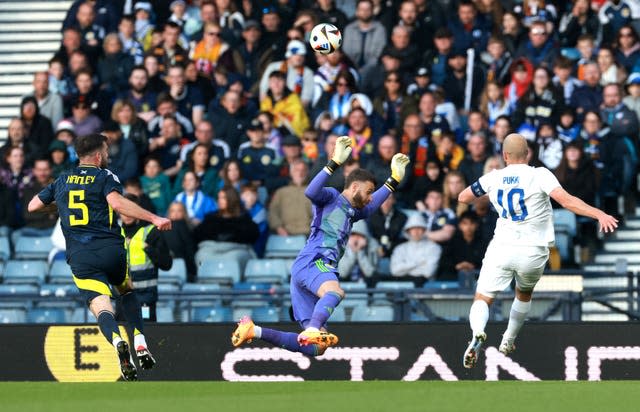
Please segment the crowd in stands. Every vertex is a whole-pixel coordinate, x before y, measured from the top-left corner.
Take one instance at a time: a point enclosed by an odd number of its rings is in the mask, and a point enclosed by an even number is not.
[[[498,214],[485,199],[471,207],[457,202],[457,194],[483,174],[502,166],[501,143],[507,134],[520,131],[530,142],[530,165],[550,168],[568,191],[616,216],[635,212],[640,104],[640,3],[636,0],[549,1],[541,0],[255,0],[129,1],[75,0],[63,22],[61,46],[50,61],[48,71],[33,74],[33,92],[23,98],[17,116],[9,122],[7,143],[0,149],[0,236],[45,236],[54,229],[56,214],[27,214],[26,205],[32,196],[78,161],[74,148],[75,136],[101,131],[109,140],[110,169],[145,206],[175,222],[166,239],[174,255],[186,259],[190,280],[195,280],[197,263],[207,256],[232,256],[242,262],[263,254],[268,235],[308,235],[312,209],[303,189],[331,157],[337,136],[346,135],[353,139],[352,158],[330,178],[329,185],[341,191],[346,174],[359,167],[371,170],[381,185],[389,174],[391,158],[398,150],[411,158],[410,170],[398,190],[369,221],[356,224],[338,270],[344,279],[373,281],[390,276],[416,281],[457,279],[459,272],[478,270]],[[331,22],[341,29],[344,47],[329,55],[314,53],[307,42],[311,29],[319,22]],[[581,237],[592,248],[596,239],[595,225],[584,222]],[[624,196],[625,210],[618,210],[618,197]]]

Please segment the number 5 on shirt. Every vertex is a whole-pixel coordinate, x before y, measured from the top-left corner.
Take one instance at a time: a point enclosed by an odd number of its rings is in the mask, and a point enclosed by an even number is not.
[[[69,209],[74,209],[79,211],[80,217],[78,217],[74,214],[70,214],[69,219],[69,223],[71,226],[86,225],[89,223],[89,214],[88,207],[82,202],[85,198],[85,190],[69,190],[69,198],[68,205]]]

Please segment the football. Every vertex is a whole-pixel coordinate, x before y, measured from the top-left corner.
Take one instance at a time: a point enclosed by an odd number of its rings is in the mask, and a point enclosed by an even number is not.
[[[323,54],[328,54],[332,53],[340,47],[342,43],[342,36],[340,30],[334,25],[327,23],[321,23],[312,28],[310,35],[310,44],[312,49],[317,52]]]

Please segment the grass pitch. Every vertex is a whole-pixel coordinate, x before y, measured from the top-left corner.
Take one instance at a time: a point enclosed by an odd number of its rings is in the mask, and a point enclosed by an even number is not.
[[[482,411],[501,412],[555,411],[606,412],[640,411],[640,383],[635,381],[573,382],[546,381],[542,382],[518,382],[512,381],[490,382],[477,381],[455,382],[429,381],[408,382],[384,381],[350,382],[338,381],[311,381],[284,383],[177,382],[95,383],[17,382],[0,383],[0,411],[46,411],[85,412],[120,411],[153,412],[176,411],[184,412],[205,411],[244,412],[267,411],[333,412],[338,411],[360,412],[435,411],[478,412]]]

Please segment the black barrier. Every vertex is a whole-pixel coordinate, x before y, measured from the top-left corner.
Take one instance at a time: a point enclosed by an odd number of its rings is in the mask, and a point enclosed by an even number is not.
[[[469,370],[462,368],[462,358],[470,333],[467,325],[462,323],[408,324],[389,323],[336,325],[332,329],[340,338],[340,345],[327,351],[322,357],[310,358],[259,342],[238,348],[231,347],[229,338],[234,324],[148,325],[146,335],[158,363],[157,369],[141,373],[142,380],[219,380],[242,381],[324,380],[461,380],[465,379],[486,380],[518,379],[523,380],[599,380],[640,379],[640,327],[635,323],[526,323],[517,342],[517,351],[509,358],[496,351],[505,324],[490,324],[487,330],[488,342],[475,369]],[[86,325],[72,326],[0,326],[0,366],[0,380],[116,381],[119,377],[115,352],[95,327]],[[296,331],[294,324],[285,324],[286,329]]]

